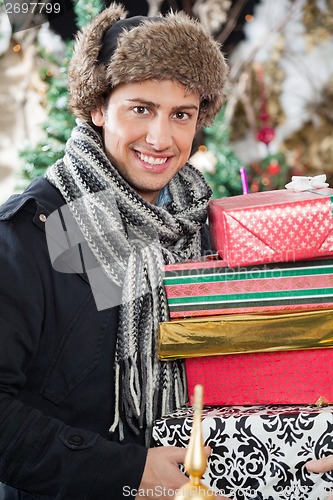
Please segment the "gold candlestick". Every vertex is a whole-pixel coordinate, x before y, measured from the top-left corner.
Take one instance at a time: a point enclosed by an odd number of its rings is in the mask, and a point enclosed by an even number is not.
[[[196,385],[194,389],[194,400],[193,404],[194,412],[194,417],[190,440],[184,463],[186,471],[189,474],[190,478],[189,482],[184,485],[175,496],[175,500],[201,500],[209,498],[215,498],[213,492],[207,487],[201,483],[201,478],[206,469],[207,463],[202,435],[202,427],[201,422],[202,418],[203,396],[203,389],[202,385]]]

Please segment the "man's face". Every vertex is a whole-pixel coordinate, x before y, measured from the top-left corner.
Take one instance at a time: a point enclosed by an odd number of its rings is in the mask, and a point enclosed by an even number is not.
[[[185,88],[179,84],[168,80],[158,81],[153,79],[139,83],[121,84],[113,90],[106,104],[91,112],[92,120],[95,125],[103,128],[104,147],[109,158],[122,176],[140,196],[150,203],[155,203],[160,191],[182,167],[189,157],[195,132],[199,109],[199,96],[195,93],[185,94]]]

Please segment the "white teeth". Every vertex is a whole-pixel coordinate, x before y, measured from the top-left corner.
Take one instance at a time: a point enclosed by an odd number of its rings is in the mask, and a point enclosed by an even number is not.
[[[149,156],[143,155],[142,153],[138,152],[137,153],[138,157],[143,161],[150,164],[155,165],[159,165],[164,164],[167,160],[169,158],[157,158]]]

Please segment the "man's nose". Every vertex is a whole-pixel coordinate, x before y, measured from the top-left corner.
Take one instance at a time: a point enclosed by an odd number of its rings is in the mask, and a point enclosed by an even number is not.
[[[169,120],[169,116],[167,117],[161,115],[157,115],[149,124],[146,137],[146,142],[156,150],[158,151],[162,151],[172,146],[173,142],[172,125]]]

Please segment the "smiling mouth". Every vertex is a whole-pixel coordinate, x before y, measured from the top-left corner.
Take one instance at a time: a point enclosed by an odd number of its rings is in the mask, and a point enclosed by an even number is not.
[[[169,157],[155,157],[143,154],[138,151],[136,151],[136,154],[140,160],[148,164],[153,166],[162,165],[166,163],[168,161]]]

